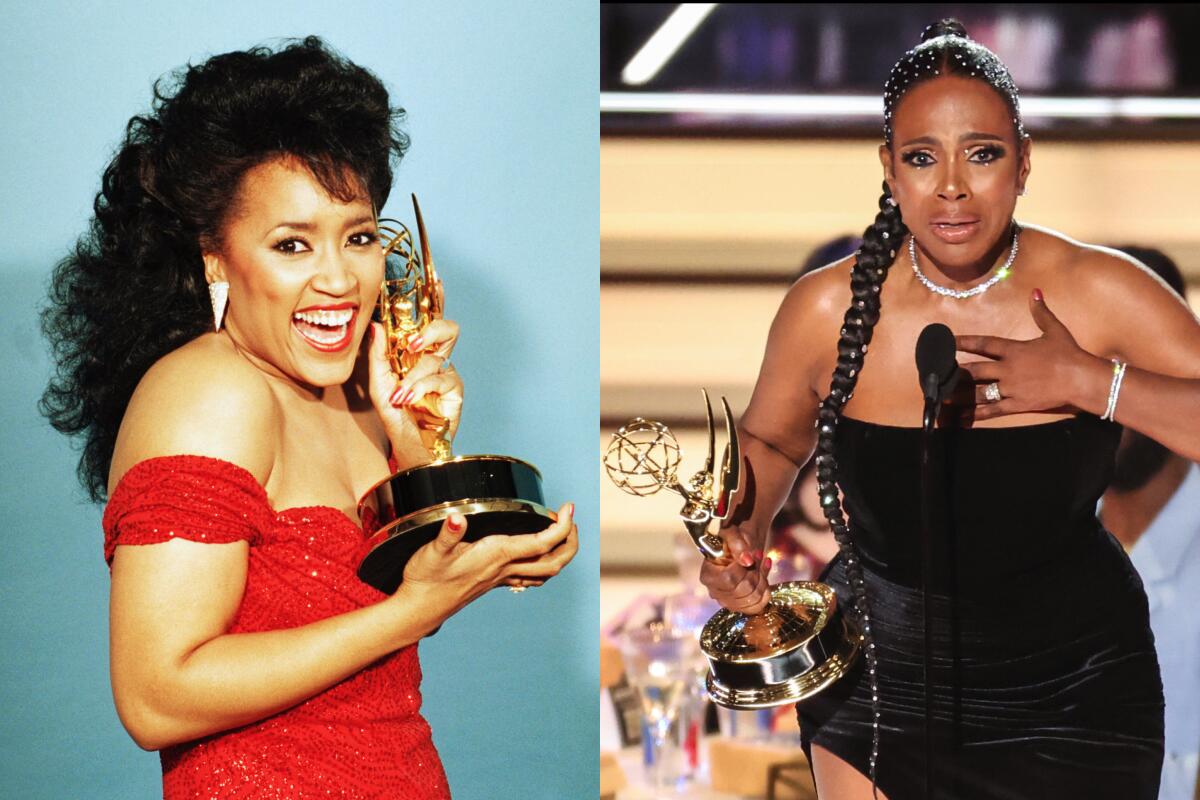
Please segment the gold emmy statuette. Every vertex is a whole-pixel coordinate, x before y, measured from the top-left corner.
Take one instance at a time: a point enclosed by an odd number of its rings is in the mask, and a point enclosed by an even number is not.
[[[358,568],[359,578],[384,592],[393,593],[402,581],[404,567],[415,551],[435,538],[446,517],[455,510],[470,519],[465,539],[472,542],[486,535],[531,533],[546,529],[553,521],[544,503],[540,472],[533,465],[513,457],[494,455],[452,456],[448,420],[439,411],[437,396],[426,396],[412,408],[434,459],[431,463],[397,472],[368,491],[358,504],[360,519],[368,507],[374,510],[380,525],[368,543],[370,550]],[[408,352],[408,344],[431,321],[443,317],[444,289],[434,266],[420,209],[414,194],[413,202],[419,237],[419,253],[410,230],[398,221],[381,218],[379,228],[387,266],[376,313],[384,328],[388,361],[394,373],[402,379],[422,355]]]
[[[830,586],[814,581],[793,581],[772,586],[769,606],[759,615],[746,615],[722,609],[707,622],[700,634],[700,645],[710,669],[705,683],[714,702],[734,709],[755,709],[795,703],[822,690],[847,672],[860,651],[862,636],[849,619],[838,611],[835,595]],[[726,519],[731,509],[730,499],[739,486],[741,459],[736,430],[728,402],[722,397],[728,439],[717,483],[714,473],[714,428],[712,407],[706,390],[708,449],[704,467],[684,484],[676,477],[682,458],[677,440],[666,424],[638,417],[625,424],[614,434],[603,461],[610,479],[625,492],[644,497],[666,488],[681,495],[685,501],[679,515],[690,537],[705,558],[719,564],[728,564],[730,556],[721,537],[708,531],[713,519]]]

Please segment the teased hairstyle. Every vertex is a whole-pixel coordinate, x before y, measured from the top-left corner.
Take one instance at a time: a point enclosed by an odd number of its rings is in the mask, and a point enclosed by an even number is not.
[[[41,399],[40,409],[58,431],[84,437],[78,476],[94,501],[103,501],[117,432],[133,390],[153,362],[201,334],[212,324],[201,251],[216,247],[243,174],[259,163],[285,155],[300,159],[329,194],[346,201],[365,189],[377,209],[382,207],[390,192],[393,167],[404,154],[409,140],[397,127],[404,110],[390,106],[386,90],[376,76],[331,51],[315,36],[274,50],[262,47],[214,56],[198,66],[187,66],[156,82],[151,112],[131,118],[121,145],[104,172],[89,229],[54,271],[42,323],[58,368]]]
[[[876,656],[862,571],[838,496],[834,438],[841,412],[853,392],[880,312],[880,292],[900,242],[908,231],[885,183],[873,224],[866,229],[851,272],[852,304],[845,314],[837,346],[838,356],[829,392],[819,408],[816,459],[819,494],[824,513],[842,553],[853,597],[851,612],[863,632],[874,723],[870,762],[870,777],[874,786],[878,753],[880,705],[876,671]],[[990,50],[966,38],[965,28],[955,20],[944,20],[925,29],[921,44],[906,53],[894,66],[885,87],[884,141],[891,147],[893,114],[908,90],[933,77],[952,75],[980,80],[993,88],[1008,104],[1019,142],[1024,136],[1017,100],[1017,93],[1007,69]]]

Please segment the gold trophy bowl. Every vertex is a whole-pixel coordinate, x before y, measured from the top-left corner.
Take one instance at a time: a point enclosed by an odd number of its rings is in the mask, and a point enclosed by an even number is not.
[[[434,461],[395,473],[370,489],[358,503],[360,519],[370,510],[380,524],[367,543],[369,551],[358,567],[359,578],[389,595],[399,587],[407,561],[422,546],[433,540],[451,511],[469,518],[465,541],[475,541],[490,534],[520,534],[542,531],[554,521],[545,505],[540,472],[527,461],[500,455],[454,456],[451,451],[449,420],[439,412],[437,396],[426,396],[412,408]],[[407,352],[409,343],[430,321],[441,318],[444,306],[444,291],[433,262],[420,209],[414,194],[413,202],[420,242],[419,253],[409,229],[395,220],[381,219],[379,227],[386,265],[377,314],[384,328],[388,360],[393,372],[402,379],[422,355]]]
[[[862,636],[850,619],[839,611],[832,587],[815,581],[794,581],[771,586],[769,606],[759,615],[747,615],[724,609],[713,616],[700,632],[700,646],[710,668],[706,683],[710,697],[720,705],[736,709],[756,709],[796,703],[826,688],[849,670],[861,650]],[[604,458],[605,470],[619,489],[643,497],[665,488],[680,494],[686,501],[679,515],[696,547],[707,560],[726,565],[730,558],[722,538],[707,531],[713,519],[725,519],[731,511],[730,498],[738,490],[741,460],[737,435],[728,401],[722,397],[728,441],[722,461],[719,485],[714,474],[714,422],[707,391],[703,391],[707,412],[708,450],[705,466],[684,485],[676,476],[683,457],[676,439],[666,424],[638,417],[628,422],[615,433]]]

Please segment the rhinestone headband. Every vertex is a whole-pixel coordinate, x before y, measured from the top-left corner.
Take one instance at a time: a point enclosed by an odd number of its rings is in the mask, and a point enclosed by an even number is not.
[[[884,87],[884,140],[890,143],[893,137],[892,120],[896,107],[912,85],[927,79],[943,75],[954,75],[982,79],[1002,95],[1013,112],[1013,122],[1019,139],[1023,139],[1025,134],[1019,108],[1018,90],[1008,70],[994,53],[979,43],[959,35],[947,33],[928,39],[905,53],[894,66]],[[943,72],[942,64],[948,57],[949,63]]]

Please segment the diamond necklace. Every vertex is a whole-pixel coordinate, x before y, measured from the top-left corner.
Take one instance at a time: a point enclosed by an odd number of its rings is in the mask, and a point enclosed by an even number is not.
[[[957,290],[944,287],[934,283],[922,273],[918,265],[914,236],[910,235],[909,253],[913,271],[919,281],[931,291],[937,294],[958,299],[963,299],[981,294],[1009,275],[1011,266],[1018,252],[1018,241],[1019,227],[1014,223],[1013,237],[1009,255],[1004,264],[985,282],[969,289],[963,290]]]

